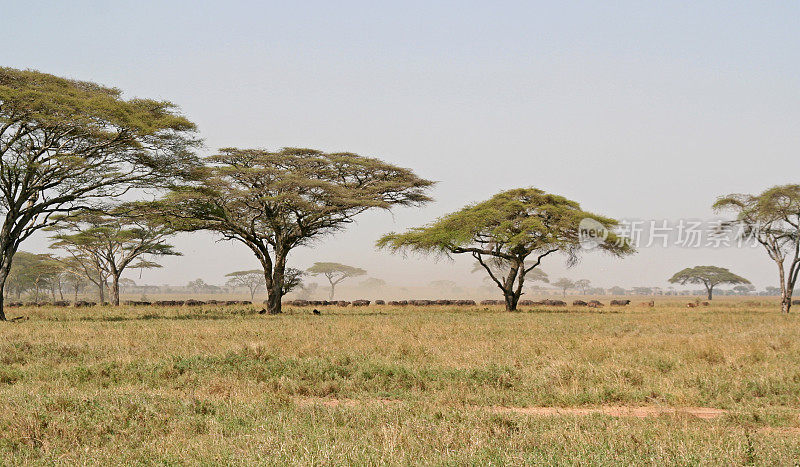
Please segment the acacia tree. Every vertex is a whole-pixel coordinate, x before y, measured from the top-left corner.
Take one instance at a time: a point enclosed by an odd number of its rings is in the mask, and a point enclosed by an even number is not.
[[[716,211],[733,211],[736,215],[736,219],[723,224],[723,228],[734,230],[740,238],[755,240],[764,247],[768,255],[776,264],[779,275],[782,313],[789,313],[792,303],[792,295],[800,270],[800,185],[792,184],[772,187],[758,195],[742,194],[733,194],[720,197],[713,206]]]
[[[366,271],[360,268],[350,266],[333,262],[315,262],[314,265],[306,270],[308,274],[313,276],[322,275],[326,277],[330,285],[329,300],[333,300],[336,286],[341,282],[347,278],[365,275]]]
[[[350,153],[325,153],[314,149],[288,148],[275,152],[265,150],[227,148],[206,159],[207,165],[196,174],[195,181],[175,189],[161,201],[149,204],[151,208],[162,214],[167,222],[179,229],[187,231],[208,230],[220,233],[224,239],[238,241],[249,247],[262,265],[268,296],[267,304],[270,313],[280,313],[286,275],[286,261],[291,250],[345,227],[359,214],[370,209],[389,210],[396,206],[420,205],[431,200],[425,193],[433,182],[418,177],[411,170],[395,166],[379,160]]]
[[[734,291],[741,295],[747,295],[754,291],[755,291],[755,286],[751,285],[753,284],[750,284],[746,285],[738,285],[734,287],[733,288]]]
[[[34,301],[38,302],[42,288],[50,288],[52,289],[58,275],[62,272],[62,268],[58,261],[50,254],[37,254],[21,251],[17,253],[19,254],[18,262],[13,265],[11,270],[7,279],[10,291],[15,292],[18,299],[24,291],[32,291]]]
[[[591,285],[591,281],[587,279],[580,279],[575,281],[575,287],[576,287],[581,290],[582,295],[586,295]]]
[[[576,287],[576,283],[570,279],[561,277],[551,285],[553,285],[562,291],[562,296],[566,297],[566,290]]]
[[[21,243],[37,231],[58,222],[54,215],[72,212],[82,207],[95,207],[101,200],[117,197],[133,189],[168,185],[174,177],[188,172],[197,162],[191,151],[198,143],[194,136],[195,125],[179,114],[175,105],[169,102],[144,99],[122,99],[120,90],[86,82],[66,79],[39,72],[0,68],[0,213],[3,217],[0,229],[0,292],[11,268],[13,258]],[[0,293],[0,320],[5,319]]]
[[[373,290],[380,290],[386,287],[387,283],[385,280],[378,278],[370,277],[358,283],[360,287]]]
[[[124,213],[120,207],[117,215],[109,215],[88,211],[83,211],[58,219],[59,223],[50,229],[58,232],[51,238],[55,241],[50,247],[66,250],[74,260],[87,262],[85,270],[100,270],[100,276],[111,279],[111,303],[116,306],[120,304],[119,281],[126,268],[152,268],[161,266],[145,258],[182,255],[165,241],[175,232],[167,226],[145,216],[131,216]],[[96,284],[101,290],[101,302],[103,299],[103,290],[106,280],[101,280]]]
[[[73,303],[77,303],[78,299],[78,296],[88,284],[90,281],[86,276],[82,265],[73,258],[69,257],[60,259],[63,267],[62,281],[67,287],[73,291]]]
[[[236,287],[244,287],[248,289],[251,296],[251,302],[254,298],[255,294],[264,284],[263,270],[246,270],[244,271],[237,271],[227,274],[226,277],[230,277],[227,284]]]
[[[97,257],[75,252],[77,253],[61,260],[65,268],[74,275],[80,277],[94,285],[98,291],[98,299],[101,304],[106,302],[106,291],[108,284],[108,274]]]
[[[708,300],[713,300],[713,290],[716,285],[723,284],[751,284],[748,280],[729,271],[728,269],[714,266],[698,266],[684,269],[673,275],[669,280],[670,283],[683,285],[687,284],[703,284],[706,288]]]
[[[445,216],[426,226],[412,229],[404,233],[389,233],[376,242],[378,246],[396,251],[405,250],[446,255],[470,253],[486,271],[504,295],[507,310],[515,311],[524,286],[526,275],[539,266],[546,256],[558,252],[566,255],[568,264],[575,264],[580,253],[588,247],[581,242],[581,221],[587,219],[604,233],[591,247],[619,256],[634,252],[628,241],[618,236],[612,231],[619,223],[615,220],[583,211],[577,202],[533,188],[524,188],[502,192],[483,202],[467,206],[461,210]],[[501,259],[505,271],[498,275],[492,262],[495,257]]]

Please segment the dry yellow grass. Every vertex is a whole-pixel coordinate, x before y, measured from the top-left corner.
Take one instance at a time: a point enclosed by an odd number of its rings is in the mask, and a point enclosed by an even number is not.
[[[655,307],[538,309],[514,313],[481,307],[373,308],[325,308],[321,317],[294,308],[279,316],[257,315],[251,307],[50,309],[18,309],[9,313],[30,316],[28,321],[0,325],[0,455],[9,463],[227,463],[322,464],[345,463],[616,463],[691,464],[710,462],[786,464],[800,457],[800,317],[782,315],[767,300],[719,299],[709,307],[686,309],[686,300],[658,300]],[[702,419],[681,409],[690,407],[720,409],[719,416]]]

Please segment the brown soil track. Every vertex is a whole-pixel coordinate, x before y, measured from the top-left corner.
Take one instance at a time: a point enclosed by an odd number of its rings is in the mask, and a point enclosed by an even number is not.
[[[728,412],[722,409],[703,407],[674,407],[652,406],[612,406],[590,407],[515,407],[493,406],[488,410],[500,413],[515,413],[540,416],[583,415],[602,414],[617,417],[647,418],[667,414],[675,415],[684,414],[703,419],[714,419],[722,416]]]
[[[688,415],[702,419],[716,419],[726,414],[727,410],[704,407],[675,407],[653,406],[611,406],[589,407],[519,407],[497,406],[471,406],[470,408],[480,410],[487,410],[497,413],[512,413],[536,416],[565,416],[573,415],[586,416],[596,414],[601,414],[616,417],[644,418],[665,415]],[[395,399],[367,399],[363,400],[353,399],[304,398],[295,400],[300,406],[311,406],[315,405],[329,407],[356,407],[362,405],[372,405],[376,404],[389,405],[402,403],[403,401]]]

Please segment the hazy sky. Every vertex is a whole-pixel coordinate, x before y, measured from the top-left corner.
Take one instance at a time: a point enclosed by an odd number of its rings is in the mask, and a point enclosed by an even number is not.
[[[98,82],[123,89],[127,95],[172,100],[199,126],[209,153],[222,146],[263,147],[303,146],[379,157],[439,182],[432,194],[437,201],[425,208],[364,215],[346,231],[297,252],[289,259],[294,266],[307,267],[315,261],[338,261],[365,268],[373,276],[409,286],[446,278],[480,284],[482,276],[470,274],[471,262],[398,257],[373,249],[374,240],[385,232],[415,226],[510,187],[534,186],[575,199],[586,209],[618,218],[651,219],[710,218],[714,197],[731,192],[758,192],[771,185],[800,182],[800,2],[755,2],[393,2],[128,2],[3,2],[0,64]],[[666,278],[679,269],[699,264],[723,265],[763,286],[777,284],[775,267],[761,250],[665,248],[641,248],[637,256],[621,261],[591,254],[569,271],[561,258],[548,258],[543,267],[551,276],[585,277],[602,286],[666,285]],[[218,242],[208,233],[175,240],[184,257],[164,260],[165,269],[144,272],[141,283],[182,284],[196,277],[220,284],[226,272],[258,266],[244,245]],[[48,243],[42,235],[22,247],[42,251]]]

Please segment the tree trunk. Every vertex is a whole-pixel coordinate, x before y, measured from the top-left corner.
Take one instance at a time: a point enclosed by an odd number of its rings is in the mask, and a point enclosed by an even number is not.
[[[77,304],[78,300],[78,286],[76,282],[74,290],[74,298],[73,305]]]
[[[790,311],[791,305],[791,296],[783,296],[781,302],[781,313],[786,313],[787,315]]]
[[[709,301],[713,300],[713,286],[709,287],[707,285],[707,297]]]
[[[330,283],[331,287],[329,295],[329,301],[333,301],[335,289],[335,283],[331,281]]]
[[[505,292],[504,290],[504,294],[506,311],[516,311],[518,302],[519,301],[519,297],[516,293],[512,292]]]
[[[5,287],[5,284],[10,267],[6,268],[4,263],[3,266],[0,266],[0,321],[6,321],[6,317],[4,312],[4,308],[3,291]]]
[[[113,306],[119,306],[120,302],[119,279],[120,279],[119,274],[115,275],[112,275],[111,298]]]
[[[2,297],[6,282],[11,269],[13,259],[16,249],[13,242],[8,241],[7,236],[2,243],[0,250],[0,321],[6,321],[6,316],[4,312],[4,304]],[[3,231],[4,237],[7,233],[4,227]],[[21,294],[18,287],[18,293]]]
[[[99,297],[99,301],[101,305],[106,302],[105,301],[105,286],[102,280],[98,283]]]
[[[267,291],[268,295],[267,302],[267,310],[269,314],[277,314],[282,313],[281,302],[283,294],[284,278],[286,255],[276,251],[276,258],[271,272],[265,266],[265,277],[267,285]]]

